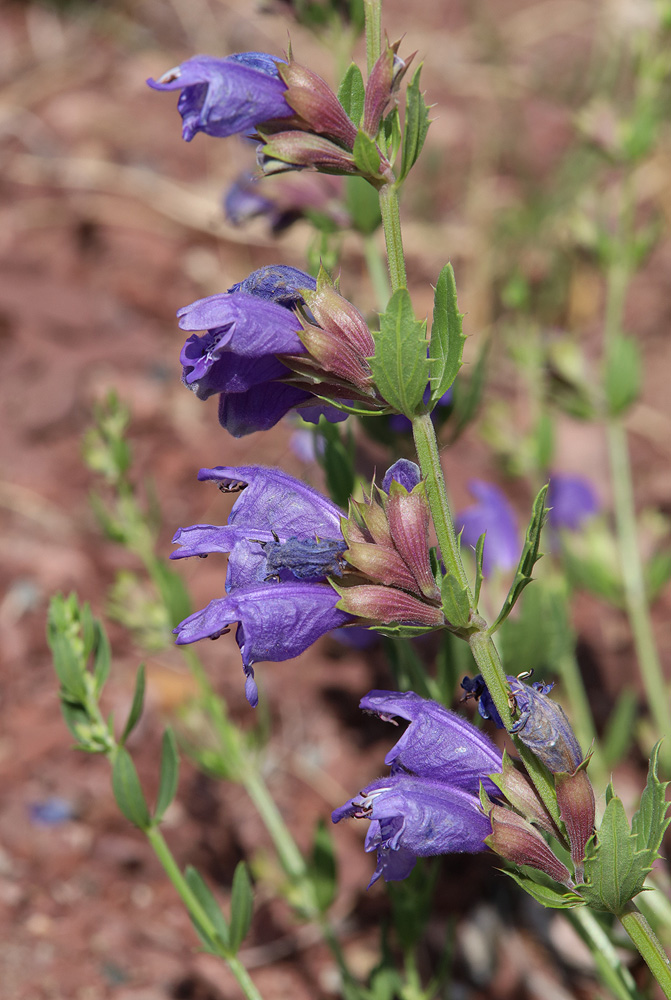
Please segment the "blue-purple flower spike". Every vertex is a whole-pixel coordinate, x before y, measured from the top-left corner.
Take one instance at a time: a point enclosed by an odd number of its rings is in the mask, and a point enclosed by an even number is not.
[[[278,64],[283,61],[266,53],[249,52],[232,55],[223,59],[205,55],[194,56],[165,73],[156,81],[149,78],[148,85],[157,90],[182,90],[178,102],[178,110],[182,118],[182,136],[189,142],[199,130],[214,137],[224,137],[239,133],[253,132],[257,126],[272,120],[291,117],[294,113],[284,98],[286,87],[279,75]]]
[[[398,773],[371,783],[357,795],[331,814],[334,824],[347,817],[370,819],[365,845],[366,852],[377,851],[377,866],[369,884],[373,885],[381,876],[387,881],[402,880],[410,874],[417,858],[448,853],[475,853],[487,849],[484,840],[491,832],[490,820],[481,812],[479,797],[439,781]]]

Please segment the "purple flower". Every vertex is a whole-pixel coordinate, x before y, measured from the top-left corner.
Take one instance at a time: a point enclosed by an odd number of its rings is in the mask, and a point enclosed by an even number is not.
[[[192,334],[185,343],[180,358],[183,368],[182,381],[202,400],[219,393],[219,421],[235,437],[272,427],[291,409],[301,407],[304,419],[317,422],[322,413],[331,421],[346,419],[346,414],[326,404],[316,404],[314,395],[305,389],[280,381],[294,374],[276,355],[302,356],[306,350],[298,334],[301,325],[293,309],[304,302],[304,294],[316,288],[316,279],[304,272],[290,266],[274,265],[259,269],[231,287],[227,293],[207,297],[178,310],[179,324],[184,331],[207,330],[204,335]]]
[[[383,479],[382,485],[382,489],[387,495],[390,491],[392,482],[396,482],[403,486],[409,493],[421,482],[421,474],[419,466],[415,463],[407,459],[399,459],[388,469]]]
[[[269,198],[261,194],[258,189],[258,180],[246,173],[240,177],[228,188],[223,201],[225,215],[228,221],[235,226],[240,226],[249,220],[262,215],[267,215],[274,230],[278,217],[278,210],[276,204]]]
[[[182,90],[177,107],[183,121],[182,132],[184,140],[190,141],[199,130],[211,136],[223,137],[253,131],[258,125],[277,119],[292,117],[293,112],[285,100],[286,84],[280,79],[278,65],[283,61],[266,53],[248,52],[221,58],[203,55],[192,57],[166,73],[156,81],[149,79],[148,84],[156,90]]]
[[[520,713],[510,730],[554,773],[566,772],[573,774],[583,761],[584,755],[562,707],[547,696],[555,685],[538,682],[528,685],[517,677],[507,676],[516,708]],[[460,684],[469,696],[477,698],[480,715],[495,722],[497,728],[505,728],[481,674],[473,678],[465,677]]]
[[[481,480],[474,479],[469,482],[469,490],[478,502],[457,515],[456,520],[457,531],[462,531],[462,544],[474,547],[482,533],[486,534],[483,555],[483,574],[490,575],[494,569],[508,571],[517,565],[521,549],[514,512],[503,493],[494,485]]]
[[[421,777],[440,781],[476,794],[481,781],[489,794],[496,796],[499,791],[486,775],[502,771],[502,755],[489,738],[464,718],[434,701],[425,699],[412,692],[374,691],[361,698],[360,709],[377,715],[385,721],[392,721],[397,717],[410,721],[410,725],[385,758],[385,763],[391,767],[392,773],[411,772]]]
[[[574,531],[579,530],[587,519],[597,513],[600,507],[599,501],[591,484],[587,479],[581,476],[553,473],[550,478],[550,482],[547,497],[547,504],[549,508],[548,523],[555,530],[562,528]]]
[[[230,552],[224,596],[184,620],[175,630],[178,644],[190,643],[206,637],[217,638],[238,621],[236,639],[242,653],[247,698],[253,706],[259,701],[252,664],[265,660],[280,661],[296,657],[323,634],[352,620],[350,615],[336,608],[338,593],[325,582],[328,575],[339,570],[345,546],[340,527],[341,512],[332,502],[310,487],[275,468],[249,467],[201,469],[197,478],[216,481],[228,493],[241,489],[226,526],[196,525],[178,531],[173,540],[182,547],[171,555],[175,558]]]
[[[377,865],[368,887],[381,876],[387,881],[402,880],[410,874],[417,858],[447,853],[475,853],[486,849],[485,838],[492,832],[489,820],[481,811],[478,796],[439,781],[407,774],[399,773],[375,781],[331,814],[334,824],[347,817],[364,818],[370,821],[365,843],[366,852],[377,851]]]

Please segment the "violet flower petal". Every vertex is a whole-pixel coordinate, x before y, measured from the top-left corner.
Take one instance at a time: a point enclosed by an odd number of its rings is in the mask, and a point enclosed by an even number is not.
[[[293,311],[274,302],[242,291],[205,297],[177,310],[181,330],[192,331],[202,330],[222,332],[215,348],[219,353],[226,349],[244,357],[259,358],[265,355],[285,353],[290,354],[303,353],[304,349],[297,332],[301,325]]]
[[[489,738],[467,720],[434,701],[423,698],[415,693],[372,690],[360,700],[360,709],[379,715],[384,721],[399,717],[410,721],[410,725],[384,759],[394,774],[402,770],[412,772],[421,777],[442,781],[477,794],[481,780],[489,794],[498,796],[498,790],[487,776],[502,770],[502,755]]]
[[[148,85],[157,90],[182,90],[178,102],[178,110],[183,120],[182,133],[184,139],[189,142],[199,130],[211,136],[223,137],[255,129],[258,124],[278,118],[292,117],[293,112],[283,97],[287,87],[279,77],[277,63],[282,61],[264,53],[241,53],[224,59],[203,55],[192,57],[166,73],[156,81],[149,78]]]
[[[421,480],[421,472],[417,464],[407,459],[399,459],[386,471],[382,484],[382,491],[389,494],[392,480],[398,482],[410,493]]]
[[[289,411],[308,401],[314,401],[314,396],[305,390],[279,382],[271,381],[259,386],[254,386],[245,392],[235,393],[224,393],[220,394],[218,416],[219,422],[233,437],[241,437],[254,432],[268,430],[275,426]]]
[[[588,518],[599,512],[600,504],[592,485],[585,477],[554,473],[550,476],[550,482],[547,497],[547,505],[549,509],[548,522],[551,527],[555,529],[565,528],[574,531],[579,530]]]

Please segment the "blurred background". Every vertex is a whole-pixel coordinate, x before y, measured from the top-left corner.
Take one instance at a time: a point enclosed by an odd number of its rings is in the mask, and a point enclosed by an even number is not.
[[[161,725],[189,701],[193,684],[172,647],[152,642],[137,561],[101,532],[88,498],[100,482],[82,448],[94,409],[113,389],[132,414],[128,431],[136,483],[150,479],[162,513],[158,550],[165,557],[178,525],[223,521],[231,503],[195,480],[200,466],[267,463],[322,486],[322,470],[297,452],[290,424],[237,441],[218,426],[215,402],[201,403],[179,383],[177,308],[228,287],[265,263],[307,264],[323,257],[340,270],[342,292],[370,315],[379,304],[365,265],[383,247],[382,234],[340,232],[355,208],[337,179],[290,175],[259,186],[275,207],[250,220],[226,218],[222,199],[254,161],[254,147],[240,139],[182,141],[175,94],[153,93],[144,83],[196,52],[220,55],[251,49],[281,55],[290,37],[295,57],[336,85],[353,52],[365,64],[363,38],[314,14],[299,24],[292,3],[239,0],[5,2],[0,9],[0,342],[2,346],[0,526],[0,980],[6,1000],[220,1000],[238,995],[226,967],[198,951],[188,918],[145,842],[117,811],[104,761],[71,753],[43,631],[49,594],[75,590],[109,621],[114,660],[106,710],[127,713],[138,661],[148,663],[148,709],[130,745],[146,788],[155,788]],[[434,118],[423,155],[407,183],[402,204],[409,283],[417,316],[431,313],[436,276],[447,259],[455,266],[471,378],[487,344],[486,385],[474,420],[443,457],[455,507],[468,505],[470,478],[497,480],[525,522],[536,475],[536,379],[541,366],[566,393],[552,414],[553,469],[588,476],[608,519],[611,499],[602,427],[579,410],[579,396],[600,358],[605,284],[597,243],[623,179],[615,154],[619,117],[633,101],[631,39],[646,39],[653,58],[661,41],[660,6],[646,0],[426,0],[410,9],[402,0],[385,0],[382,26],[424,65],[422,81]],[[314,823],[378,773],[389,740],[382,725],[359,714],[357,700],[368,688],[393,685],[379,650],[357,651],[328,637],[294,662],[262,665],[269,784],[299,843],[309,844]],[[642,245],[624,316],[645,362],[640,396],[627,414],[644,551],[650,556],[666,545],[671,511],[670,284],[671,146],[664,81],[634,118],[639,145],[630,175]],[[558,918],[513,895],[487,857],[445,860],[435,924],[427,931],[427,948],[439,950],[450,927],[456,951],[454,997],[596,997],[589,957]],[[243,792],[186,765],[165,831],[181,864],[195,863],[225,897],[236,861],[253,855],[262,870],[266,838]],[[243,957],[267,1000],[331,996],[338,982],[332,961],[310,928],[298,928],[286,906],[266,887],[257,893],[255,922]],[[604,723],[623,688],[638,690],[630,633],[621,610],[586,582],[573,616],[580,664],[598,724]],[[380,886],[364,894],[371,867],[354,824],[336,830],[343,886],[335,911],[352,968],[363,975],[377,959],[377,928],[388,907]],[[243,727],[250,724],[237,648],[230,637],[201,651],[211,677]],[[223,591],[224,568],[214,560],[180,567],[198,608]],[[637,798],[644,778],[643,759],[634,749],[617,765],[618,790],[625,800]],[[671,601],[661,568],[653,621],[668,669]],[[380,442],[361,440],[369,466],[383,460]]]

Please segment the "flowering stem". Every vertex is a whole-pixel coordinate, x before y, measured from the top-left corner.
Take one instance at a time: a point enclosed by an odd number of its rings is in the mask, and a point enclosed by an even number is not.
[[[654,932],[646,919],[631,900],[620,915],[620,919],[626,931],[649,968],[660,987],[665,997],[671,1000],[671,963]]]
[[[399,208],[398,189],[394,183],[387,183],[379,190],[379,199],[386,244],[388,264],[393,292],[406,287],[407,281],[401,230]]]
[[[192,891],[177,864],[163,836],[157,827],[151,827],[145,831],[148,839],[158,859],[193,919],[198,923],[213,942],[217,942],[217,932],[212,922]],[[247,1000],[262,1000],[261,996],[238,956],[226,955],[222,949],[220,954],[226,961]]]
[[[374,234],[363,236],[363,245],[365,260],[375,297],[377,307],[380,312],[384,311],[389,300],[390,292],[388,275]]]
[[[382,0],[364,0],[365,26],[367,61],[367,71],[369,75],[382,50],[381,16]]]
[[[426,483],[427,496],[442,558],[449,574],[453,575],[467,592],[472,605],[473,601],[467,575],[464,568],[448,500],[435,431],[430,415],[425,414],[413,418],[412,424],[415,447],[423,477]]]

